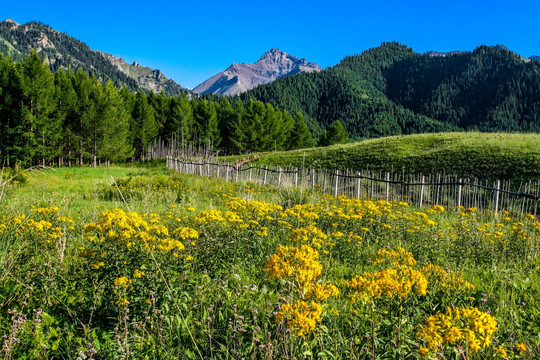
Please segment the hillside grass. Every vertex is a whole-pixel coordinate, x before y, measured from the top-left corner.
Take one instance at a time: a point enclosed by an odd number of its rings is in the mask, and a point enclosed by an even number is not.
[[[232,162],[247,158],[252,159],[251,164],[282,166],[282,167],[304,167],[361,171],[359,170],[386,171],[398,173],[425,174],[439,173],[464,177],[475,177],[483,179],[540,179],[540,134],[481,133],[477,132],[457,132],[453,133],[421,134],[395,136],[321,148],[314,148],[290,151],[256,153],[248,155],[222,158],[222,160]]]

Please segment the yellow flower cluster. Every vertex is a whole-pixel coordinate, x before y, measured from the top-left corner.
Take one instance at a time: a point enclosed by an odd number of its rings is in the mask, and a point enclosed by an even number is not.
[[[324,284],[309,282],[303,285],[303,291],[305,298],[314,298],[318,300],[324,301],[330,297],[335,297],[339,295],[339,289],[335,285],[331,284]]]
[[[53,223],[47,220],[40,220],[36,221],[32,219],[28,219],[23,225],[17,232],[18,234],[27,233],[33,233],[37,235],[41,238],[48,242],[50,242],[59,238],[64,235],[60,227],[53,226]]]
[[[145,216],[136,212],[125,212],[124,210],[116,208],[111,210],[106,210],[101,213],[97,222],[87,224],[83,226],[87,238],[91,241],[97,241],[101,243],[105,241],[113,241],[119,244],[124,244],[129,251],[134,246],[141,245],[148,250],[157,250],[165,252],[169,252],[174,251],[173,254],[178,257],[177,252],[185,249],[184,244],[180,241],[169,237],[169,232],[168,228],[157,223],[161,220],[155,215],[150,217],[149,223],[145,220]],[[194,229],[181,229],[177,232],[187,237],[195,238],[199,235]]]
[[[448,307],[445,314],[438,312],[427,319],[424,326],[419,331],[417,336],[427,343],[427,350],[430,352],[436,352],[445,345],[452,346],[458,345],[467,347],[470,352],[477,352],[491,344],[493,335],[497,328],[497,322],[495,318],[489,314],[478,310],[477,308],[455,308],[453,309]],[[427,353],[425,349],[422,353]]]
[[[181,239],[185,240],[186,239],[198,239],[199,237],[199,233],[197,230],[187,227],[179,227],[172,231],[171,235],[176,235]]]
[[[399,265],[394,268],[390,268],[379,272],[371,273],[366,273],[356,276],[347,283],[348,287],[355,291],[351,296],[352,302],[362,301],[366,301],[383,297],[391,298],[395,296],[402,298],[414,291],[418,296],[426,295],[428,283],[426,277],[419,271],[405,265]]]
[[[319,252],[307,245],[301,245],[301,248],[283,246],[279,245],[276,254],[271,255],[264,268],[270,278],[278,277],[276,278],[292,279],[296,280],[297,284],[303,284],[315,280],[322,272],[322,264],[316,260],[319,258]]]
[[[433,205],[427,212],[431,214],[437,214],[441,213],[445,211],[445,208],[441,205]]]
[[[436,265],[428,264],[423,266],[420,270],[427,278],[430,283],[434,283],[441,287],[443,291],[451,290],[452,291],[463,291],[468,289],[473,290],[475,289],[475,286],[471,283],[465,280],[462,276],[455,272],[450,270],[446,271],[441,267]]]
[[[132,281],[126,277],[124,276],[117,278],[113,281],[114,286],[119,286],[127,287]]]
[[[292,329],[296,329],[296,335],[301,336],[314,331],[318,323],[321,322],[322,307],[319,303],[311,301],[311,305],[304,301],[298,301],[292,305],[287,303],[282,304],[278,312],[275,317],[277,323],[285,319],[288,327]]]
[[[289,328],[296,330],[298,336],[302,336],[307,332],[311,332],[315,330],[317,323],[321,322],[322,307],[319,303],[312,301],[311,306],[304,300],[312,298],[323,301],[332,296],[339,296],[339,289],[333,284],[316,283],[316,279],[322,274],[322,264],[317,261],[319,253],[308,245],[303,245],[299,248],[282,246],[280,245],[276,253],[270,257],[264,269],[270,278],[276,277],[281,278],[295,280],[298,291],[299,290],[302,300],[292,304],[284,303],[275,317],[276,323],[285,320]]]
[[[251,200],[249,201],[241,199],[237,197],[232,197],[226,205],[233,211],[239,213],[248,215],[248,218],[261,219],[267,216],[271,213],[275,213],[280,212],[283,210],[282,206],[261,201]]]
[[[135,278],[141,278],[145,276],[146,274],[138,269],[135,269],[133,276]]]
[[[58,206],[40,207],[39,208],[34,206],[32,206],[33,213],[34,212],[40,214],[44,216],[47,216],[51,214],[55,214],[58,212],[59,208]]]
[[[208,209],[203,211],[194,218],[193,221],[199,223],[221,222],[225,222],[226,220],[222,215],[222,211],[212,209]]]
[[[374,259],[373,260],[373,265],[382,264],[390,264],[394,266],[405,265],[411,267],[416,266],[416,261],[411,253],[407,251],[401,247],[396,247],[396,249],[389,249],[391,250],[382,249],[378,250]]]
[[[294,242],[306,244],[310,244],[314,247],[320,249],[325,243],[328,237],[323,231],[315,226],[315,224],[312,224],[306,227],[302,227],[292,230],[291,235],[291,240]]]
[[[323,210],[320,205],[312,204],[307,204],[305,205],[296,205],[283,211],[282,218],[288,218],[296,220],[300,223],[305,222],[311,222],[320,219],[319,213]]]

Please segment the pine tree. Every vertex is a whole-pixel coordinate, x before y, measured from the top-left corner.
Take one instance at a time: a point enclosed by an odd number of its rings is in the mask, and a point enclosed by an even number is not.
[[[320,144],[323,146],[327,146],[335,144],[339,144],[346,143],[349,139],[349,135],[342,123],[338,119],[331,124],[331,126],[327,132],[324,140],[324,144]]]
[[[28,156],[24,136],[25,131],[22,113],[23,103],[23,86],[21,74],[18,69],[10,58],[4,58],[0,53],[0,152],[0,156],[7,161],[4,165],[11,165],[18,161],[28,160]]]
[[[295,123],[294,127],[291,132],[288,143],[288,150],[297,149],[309,148],[314,146],[314,141],[310,132],[304,120],[303,115],[298,111],[294,119],[295,119]]]
[[[93,128],[92,124],[96,119],[96,107],[94,101],[95,95],[92,94],[96,85],[96,79],[91,80],[86,73],[79,68],[72,79],[73,87],[77,95],[77,105],[76,109],[75,120],[70,126],[70,130],[72,137],[72,141],[77,163],[81,166],[87,158],[91,157],[91,152],[88,150],[92,148]]]
[[[156,138],[158,134],[158,126],[155,120],[153,108],[148,103],[146,95],[143,91],[139,90],[136,94],[135,98],[134,107],[131,116],[131,120],[130,129],[133,134],[133,145],[135,152],[140,158],[144,160],[144,153],[148,147]]]
[[[180,141],[187,142],[193,140],[194,124],[193,112],[190,101],[188,99],[185,92],[178,97],[171,98],[169,105],[170,109],[168,113],[168,117],[164,127],[165,139],[170,140],[173,136]]]
[[[58,142],[59,152],[59,166],[63,165],[65,158],[67,158],[69,164],[71,164],[72,156],[76,148],[76,135],[74,130],[77,120],[77,94],[73,86],[73,81],[74,75],[69,69],[67,72],[60,68],[55,74],[54,80],[55,86],[54,100],[55,106],[53,115],[56,121],[60,122],[63,130],[63,135],[62,140]]]
[[[198,136],[200,136],[200,142],[204,144],[211,143],[215,146],[219,146],[221,139],[219,133],[217,113],[215,104],[206,99],[198,100],[194,108],[194,118]]]
[[[20,63],[19,66],[22,77],[23,89],[23,105],[24,139],[25,145],[24,152],[27,158],[32,158],[39,159],[43,164],[57,154],[57,142],[61,136],[60,129],[60,123],[51,116],[54,108],[54,78],[48,67],[44,64],[36,51],[32,51],[30,56]]]
[[[233,122],[235,121],[236,115],[235,111],[226,96],[221,102],[218,107],[218,116],[220,135],[221,139],[220,148],[231,152],[233,146],[230,139],[231,135],[231,130]]]
[[[247,119],[245,115],[245,108],[241,100],[239,98],[235,105],[234,112],[234,116],[228,124],[229,128],[229,140],[231,144],[231,149],[233,153],[238,153],[246,151],[248,144],[250,140],[251,133],[251,129],[248,125]]]
[[[99,154],[102,159],[113,161],[124,161],[133,155],[134,150],[129,141],[129,115],[121,96],[112,81],[108,81],[105,86],[103,92],[102,125],[103,137],[103,141],[100,149]]]
[[[170,106],[169,107],[170,98],[167,97],[163,91],[156,95],[152,90],[147,97],[149,105],[154,109],[154,114],[155,120],[159,130],[158,135],[159,137],[164,139],[167,137],[165,133],[165,125],[167,121],[169,116]]]

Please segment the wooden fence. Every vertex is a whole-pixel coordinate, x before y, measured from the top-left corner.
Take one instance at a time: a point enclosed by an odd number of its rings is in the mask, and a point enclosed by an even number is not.
[[[400,174],[385,172],[327,170],[323,169],[265,167],[246,164],[236,166],[228,163],[208,162],[196,162],[167,157],[167,166],[180,172],[212,177],[219,177],[229,181],[248,181],[260,184],[268,184],[278,186],[299,186],[310,187],[335,196],[344,195],[350,197],[367,197],[378,200],[405,201],[412,205],[423,206],[442,205],[450,209],[459,207],[470,208],[474,207],[480,210],[487,210],[498,212],[505,210],[532,214],[536,216],[540,209],[540,180],[517,183],[509,180],[490,181],[443,175],[422,175]]]

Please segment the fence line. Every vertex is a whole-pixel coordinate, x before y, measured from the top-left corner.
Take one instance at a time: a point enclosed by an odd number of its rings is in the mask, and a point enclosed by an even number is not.
[[[300,168],[263,167],[246,164],[236,166],[228,163],[212,162],[196,162],[167,157],[167,166],[180,172],[212,177],[219,177],[229,181],[249,181],[261,184],[301,186],[315,188],[333,196],[345,195],[351,197],[367,197],[378,200],[404,201],[419,206],[443,205],[447,208],[455,208],[460,206],[498,212],[505,210],[532,214],[536,216],[540,209],[540,180],[516,183],[510,180],[497,180],[493,182],[472,178],[461,178],[454,176],[437,174],[427,175],[417,175],[400,173],[361,171]]]

